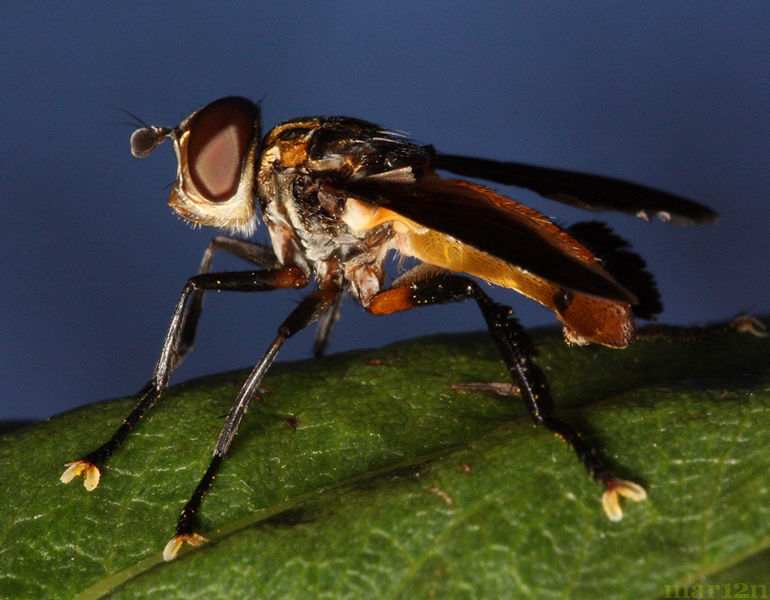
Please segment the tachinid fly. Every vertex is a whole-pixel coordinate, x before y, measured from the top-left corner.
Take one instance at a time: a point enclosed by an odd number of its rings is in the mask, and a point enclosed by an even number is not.
[[[491,300],[473,278],[515,290],[551,309],[562,323],[567,341],[577,344],[596,343],[617,348],[628,346],[635,334],[635,317],[650,318],[662,310],[655,285],[642,260],[630,250],[628,244],[600,223],[589,222],[562,229],[537,212],[481,185],[439,175],[439,171],[529,189],[549,198],[591,210],[614,210],[680,224],[713,223],[717,213],[699,204],[665,192],[610,178],[554,169],[445,154],[365,121],[346,117],[309,117],[285,121],[261,137],[260,106],[244,98],[226,97],[201,108],[176,127],[143,126],[131,136],[133,156],[145,158],[165,139],[171,139],[179,163],[169,204],[176,213],[196,224],[219,227],[246,237],[255,230],[258,211],[269,233],[272,248],[231,237],[215,237],[205,252],[199,273],[186,280],[153,374],[133,411],[106,444],[69,465],[61,478],[65,483],[82,473],[89,491],[98,485],[102,465],[161,396],[173,370],[193,344],[205,290],[255,292],[313,285],[315,289],[293,309],[243,386],[224,424],[210,465],[179,518],[175,535],[163,551],[167,560],[174,558],[185,541],[197,546],[206,540],[197,532],[195,515],[263,378],[286,339],[318,320],[314,352],[323,353],[344,293],[350,292],[369,313],[383,315],[426,305],[473,299],[480,309],[498,349],[535,421],[561,436],[573,448],[591,476],[604,485],[603,506],[609,519],[621,519],[620,496],[642,501],[646,494],[640,485],[617,478],[573,428],[551,413],[547,381],[532,359],[533,347],[510,309]],[[210,264],[216,251],[225,251],[257,266],[249,271],[211,273]],[[391,250],[415,259],[417,264],[386,285],[385,260]]]

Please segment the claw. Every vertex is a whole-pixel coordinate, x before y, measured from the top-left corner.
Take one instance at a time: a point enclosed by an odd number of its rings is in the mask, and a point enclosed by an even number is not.
[[[166,545],[163,552],[163,559],[166,561],[170,561],[175,559],[179,551],[185,542],[195,547],[201,546],[209,541],[206,537],[196,533],[191,533],[187,534],[180,534],[173,537]]]
[[[100,471],[97,466],[89,462],[82,460],[66,463],[67,468],[59,478],[64,483],[68,483],[78,476],[84,473],[84,486],[88,491],[92,491],[98,486],[100,479]]]
[[[633,482],[612,477],[609,477],[603,480],[606,488],[602,496],[602,506],[608,518],[612,521],[620,521],[624,515],[620,505],[619,496],[625,497],[635,501],[641,501],[647,498],[647,494],[643,487]]]

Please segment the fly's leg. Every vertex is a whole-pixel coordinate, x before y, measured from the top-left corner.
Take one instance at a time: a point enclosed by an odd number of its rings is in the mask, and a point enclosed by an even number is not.
[[[163,555],[165,560],[173,560],[185,542],[197,546],[206,541],[204,537],[195,532],[196,524],[196,515],[201,503],[230,447],[250,403],[256,395],[263,377],[272,364],[279,349],[288,338],[310,325],[335,306],[341,291],[337,289],[322,289],[305,298],[291,313],[279,327],[277,336],[269,346],[266,352],[254,368],[241,389],[231,410],[228,415],[216,445],[213,457],[204,475],[178,518],[175,535],[166,545]]]
[[[280,264],[272,249],[268,247],[230,237],[218,236],[211,241],[202,258],[198,274],[209,273],[212,260],[217,251],[224,251],[264,269],[280,269]],[[171,372],[176,368],[188,351],[192,349],[199,319],[202,310],[205,288],[197,288],[192,292],[183,321],[179,337],[172,361]]]
[[[479,307],[501,355],[535,423],[543,425],[558,435],[570,445],[591,476],[606,487],[601,501],[605,512],[610,519],[616,521],[623,518],[618,496],[628,497],[633,500],[643,500],[646,496],[645,490],[638,484],[615,477],[609,468],[592,447],[581,438],[575,429],[552,414],[552,400],[545,376],[532,360],[535,349],[522,327],[513,316],[510,308],[496,303],[469,277],[454,275],[444,275],[408,282],[402,286],[383,291],[373,297],[366,309],[373,313],[382,315],[421,306],[474,299]]]
[[[340,294],[335,302],[334,306],[320,318],[318,324],[315,334],[313,348],[314,356],[318,357],[323,355],[328,344],[333,328],[340,316],[342,300],[344,295]]]
[[[175,308],[170,326],[165,338],[160,355],[151,379],[143,388],[138,402],[113,435],[100,447],[77,460],[69,463],[61,478],[62,482],[67,483],[83,473],[86,490],[91,491],[97,487],[100,479],[100,468],[121,444],[147,411],[154,405],[167,386],[170,375],[179,360],[180,339],[185,335],[193,336],[200,308],[191,321],[185,308],[190,297],[205,290],[255,292],[273,290],[290,287],[304,287],[308,281],[303,272],[294,266],[271,270],[213,273],[204,273],[191,277],[185,285]]]
[[[209,272],[211,263],[214,255],[217,251],[224,251],[266,269],[278,268],[280,264],[272,249],[268,247],[233,238],[218,236],[213,239],[204,254],[200,265],[199,274]],[[173,367],[177,366],[188,351],[192,349],[198,322],[202,309],[205,289],[199,289],[194,291],[189,301],[173,363]],[[339,295],[334,307],[321,317],[314,337],[313,352],[316,357],[323,355],[329,341],[334,326],[338,320],[343,296]]]

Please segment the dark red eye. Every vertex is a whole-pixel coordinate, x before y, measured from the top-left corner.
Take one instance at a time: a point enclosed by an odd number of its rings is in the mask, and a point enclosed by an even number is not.
[[[189,124],[189,138],[187,146],[187,154],[189,170],[193,185],[211,202],[220,202],[229,199],[237,190],[241,174],[242,164],[250,140],[256,129],[258,116],[258,107],[248,99],[237,97],[228,97],[213,102],[196,113]]]

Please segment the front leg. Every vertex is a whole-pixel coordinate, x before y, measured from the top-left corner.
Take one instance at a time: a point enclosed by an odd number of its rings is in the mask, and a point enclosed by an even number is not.
[[[60,480],[66,484],[80,474],[84,474],[84,484],[87,490],[91,491],[97,487],[100,479],[100,467],[113,454],[144,415],[157,401],[167,386],[170,375],[178,361],[180,340],[185,334],[189,334],[190,320],[184,316],[191,314],[185,308],[190,297],[205,290],[254,292],[259,291],[269,291],[289,287],[303,287],[309,282],[302,271],[293,266],[271,270],[238,272],[204,273],[191,277],[184,287],[178,301],[155,368],[151,379],[142,389],[140,399],[121,425],[103,445],[79,459],[66,464],[67,468],[61,476]]]
[[[605,486],[602,502],[605,512],[610,519],[616,521],[622,518],[619,495],[638,501],[646,498],[646,491],[638,484],[615,477],[609,468],[592,447],[582,439],[574,428],[552,414],[552,400],[545,376],[532,359],[535,349],[522,327],[513,316],[510,308],[496,303],[483,292],[476,282],[466,276],[452,275],[440,275],[424,279],[403,278],[404,285],[385,290],[374,296],[365,308],[373,314],[383,315],[421,306],[474,299],[482,312],[488,328],[513,379],[520,390],[520,394],[536,424],[542,424],[566,441],[573,449],[591,476]]]
[[[198,273],[199,275],[210,272],[211,263],[216,251],[224,251],[264,269],[277,269],[281,266],[272,249],[268,247],[234,238],[218,236],[211,241],[202,258]],[[206,289],[202,287],[194,290],[188,303],[186,312],[184,316],[178,342],[175,349],[171,370],[177,367],[188,351],[192,349],[203,304],[203,300]]]

